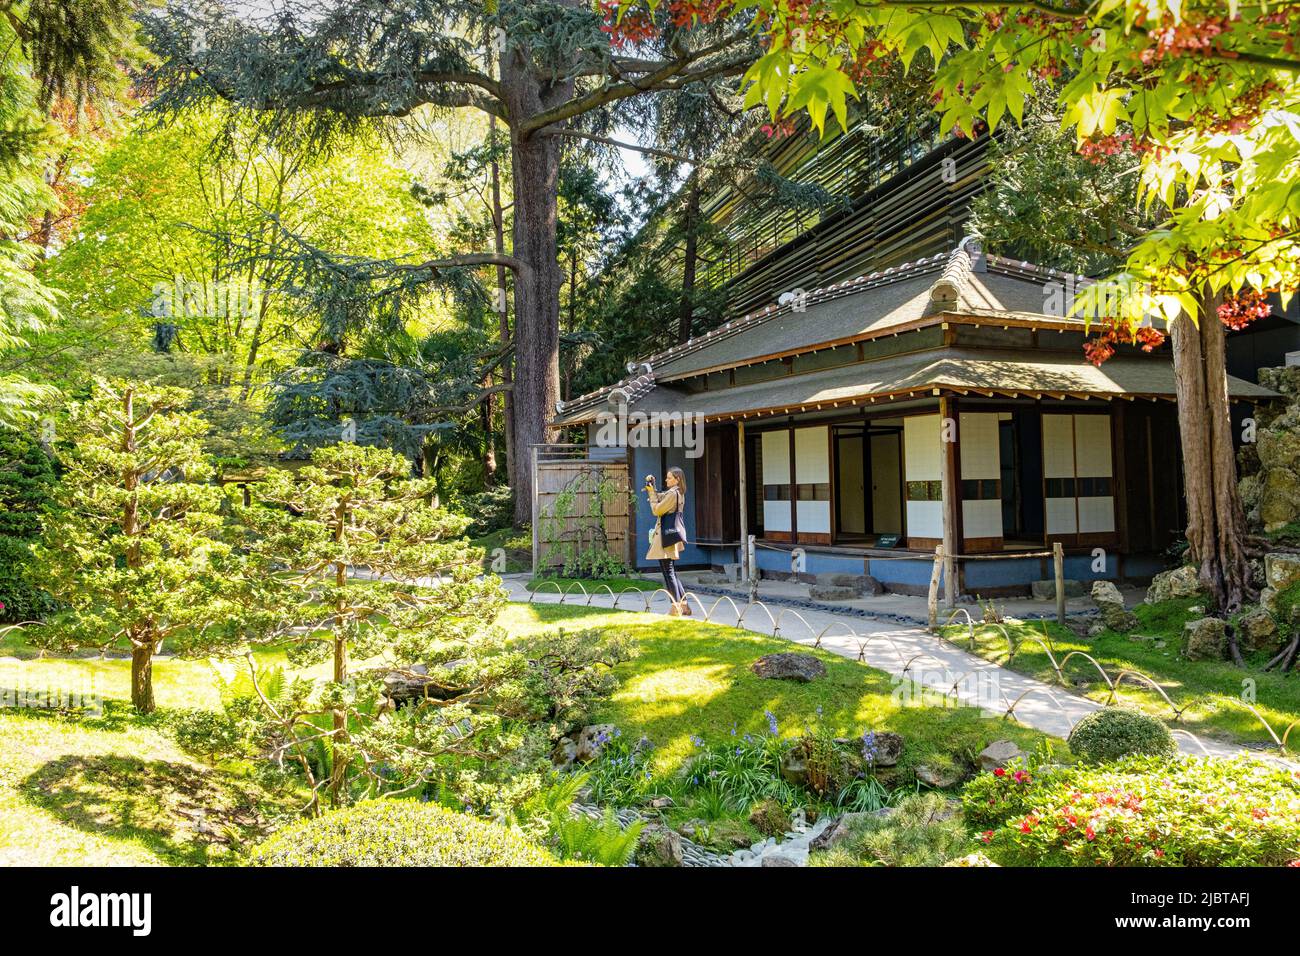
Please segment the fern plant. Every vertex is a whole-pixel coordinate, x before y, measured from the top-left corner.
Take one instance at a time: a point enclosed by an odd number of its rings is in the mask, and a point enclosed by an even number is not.
[[[556,852],[562,859],[594,863],[606,866],[627,866],[635,852],[644,823],[636,820],[625,829],[619,824],[612,809],[607,809],[599,822],[583,815],[575,815],[567,810],[555,813],[551,825],[551,841]]]

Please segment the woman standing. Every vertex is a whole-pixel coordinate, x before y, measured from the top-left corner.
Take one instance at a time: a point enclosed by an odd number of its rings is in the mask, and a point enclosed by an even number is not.
[[[665,481],[668,488],[662,493],[657,492],[653,475],[647,476],[645,488],[652,511],[658,517],[651,535],[647,560],[658,560],[672,605],[669,611],[670,616],[691,615],[690,606],[684,601],[685,591],[675,573],[675,561],[679,559],[686,540],[683,515],[686,487],[685,475],[682,469],[674,466],[668,470]]]

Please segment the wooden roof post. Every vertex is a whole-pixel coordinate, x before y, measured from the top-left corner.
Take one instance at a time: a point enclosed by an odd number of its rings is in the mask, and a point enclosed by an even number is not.
[[[958,436],[954,399],[945,394],[939,398],[940,417],[942,514],[945,602],[950,609],[956,604],[956,563],[953,557],[958,553],[956,545],[958,522],[959,497],[956,476],[956,448]]]
[[[749,562],[747,510],[748,500],[747,494],[745,429],[743,420],[737,420],[737,427],[739,510],[739,528],[741,581],[748,581],[750,574]]]

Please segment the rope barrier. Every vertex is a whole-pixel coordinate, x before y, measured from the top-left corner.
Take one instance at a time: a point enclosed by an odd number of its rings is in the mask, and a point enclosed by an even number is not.
[[[833,555],[859,556],[865,561],[924,561],[933,559],[933,551],[913,551],[906,554],[892,555],[879,555],[862,552],[851,552],[847,549],[820,549],[816,546],[812,546],[814,550]],[[1016,559],[1050,559],[1054,557],[1053,551],[1038,551],[1032,552],[1011,551],[994,554],[956,555],[947,556],[953,561],[970,561]],[[797,544],[788,546],[775,545],[755,541],[755,548],[788,554],[797,549],[807,550],[806,546]]]

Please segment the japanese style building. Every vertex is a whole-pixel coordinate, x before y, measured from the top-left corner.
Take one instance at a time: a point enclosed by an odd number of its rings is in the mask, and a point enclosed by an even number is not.
[[[676,464],[685,469],[689,485],[685,565],[718,567],[740,562],[747,534],[757,536],[757,564],[766,574],[789,574],[792,549],[803,549],[805,572],[868,573],[892,590],[916,592],[928,585],[937,543],[950,554],[986,556],[990,559],[957,563],[957,589],[986,596],[1026,592],[1030,582],[1050,577],[1050,563],[1013,557],[1060,541],[1066,552],[1066,578],[1145,579],[1166,564],[1161,554],[1184,527],[1173,367],[1168,345],[1148,354],[1130,346],[1097,368],[1083,360],[1084,323],[1061,308],[1062,296],[1089,280],[990,255],[966,241],[940,252],[772,302],[693,340],[637,361],[626,380],[558,406],[554,425],[587,428],[591,457],[626,454],[633,485]],[[613,415],[659,422],[703,422],[702,456],[647,429],[632,428],[625,449],[600,447],[600,423]],[[631,541],[634,560],[641,566],[652,515],[641,494]],[[1275,393],[1239,378],[1229,379],[1230,397],[1241,404],[1270,399]]]

